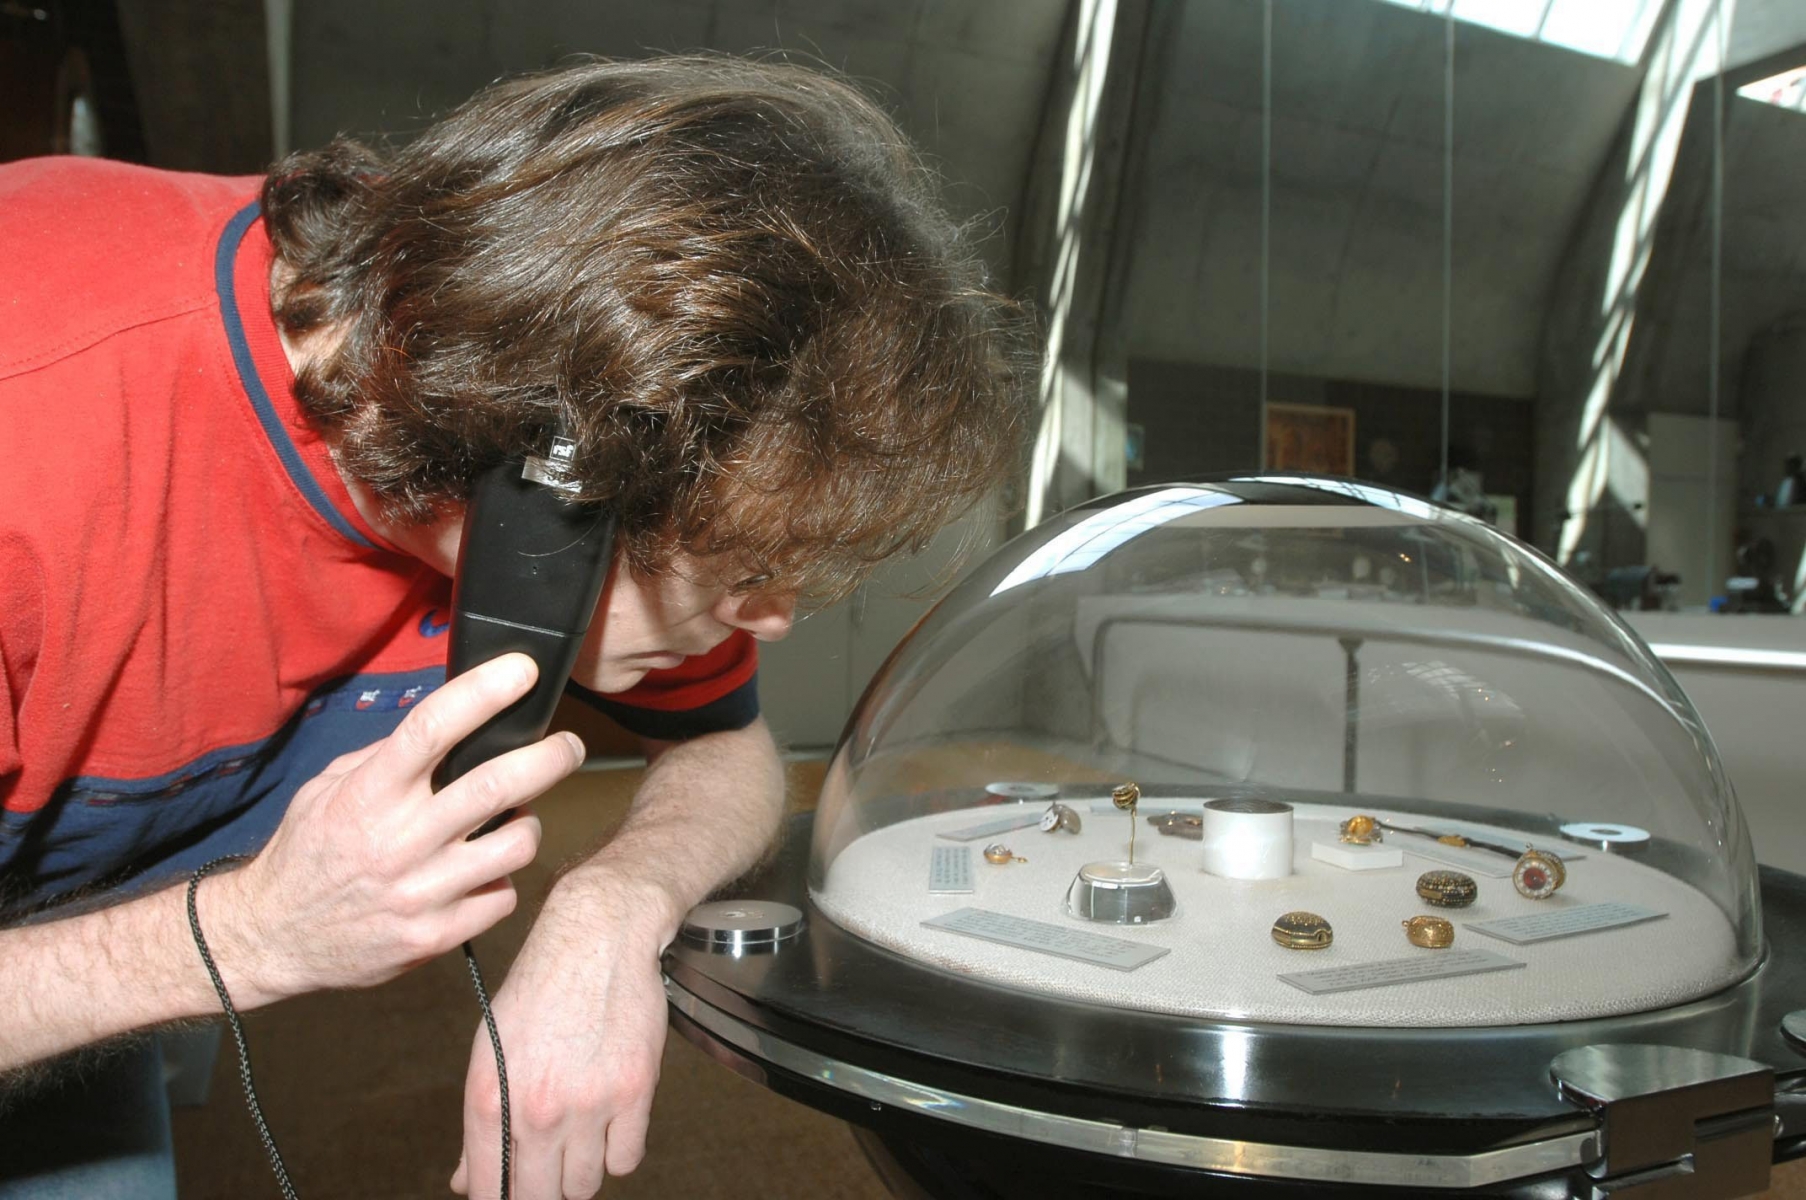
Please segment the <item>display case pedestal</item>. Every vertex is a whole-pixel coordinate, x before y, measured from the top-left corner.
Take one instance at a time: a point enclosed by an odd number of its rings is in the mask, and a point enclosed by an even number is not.
[[[1088,863],[1080,869],[1069,889],[1065,906],[1071,915],[1094,922],[1124,925],[1151,923],[1172,916],[1176,909],[1173,892],[1161,868],[1148,864],[1137,864],[1119,860]]]

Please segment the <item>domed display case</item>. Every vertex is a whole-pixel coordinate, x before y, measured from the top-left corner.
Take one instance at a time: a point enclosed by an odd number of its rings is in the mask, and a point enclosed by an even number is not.
[[[1805,1061],[1792,1032],[1806,996],[1806,880],[1759,867],[1707,729],[1668,672],[1628,628],[1545,558],[1482,523],[1409,496],[1345,480],[1269,474],[1130,491],[1066,511],[1004,547],[931,611],[892,654],[857,705],[828,768],[817,813],[790,826],[778,856],[734,898],[783,910],[760,953],[720,954],[707,928],[688,932],[666,960],[675,1025],[731,1067],[853,1122],[899,1195],[1190,1195],[1205,1185],[1317,1195],[1324,1187],[1563,1196],[1685,1178],[1682,1195],[1733,1195],[1761,1189],[1771,1160],[1806,1150]]]
[[[819,802],[810,879],[816,905],[841,926],[908,956],[985,979],[1096,1001],[1198,1016],[1337,1024],[1493,1025],[1631,1013],[1714,993],[1754,970],[1762,945],[1754,854],[1704,724],[1666,670],[1608,610],[1542,558],[1471,517],[1357,483],[1270,477],[1142,490],[1073,509],[1017,539],[937,606],[877,674],[843,738]],[[1170,953],[1129,974],[945,931],[923,922],[973,904],[1023,919],[1074,923],[1071,886],[1088,863],[1127,863],[1129,830],[1138,824],[1137,863],[1164,873],[1171,914],[1119,934]],[[1401,922],[1440,911],[1455,924],[1455,946],[1502,951],[1515,969],[1396,989],[1309,993],[1284,980],[1300,963],[1269,935],[1275,918],[1295,909],[1323,917],[1333,939],[1311,969],[1413,955]],[[1014,852],[1004,865],[976,857],[971,893],[927,892],[929,855],[986,826]],[[1413,884],[1432,869],[1465,875],[1478,893],[1458,910],[1426,903]],[[1551,895],[1525,887],[1516,862],[1531,849],[1554,855],[1566,878]],[[1530,943],[1489,935],[1584,924],[1586,915],[1641,919]],[[1034,820],[1058,802],[1081,823],[1044,833]],[[1127,781],[1141,792],[1135,816],[1112,811],[1111,792]],[[1236,853],[1272,856],[1276,837],[1283,864],[1237,864]],[[1374,826],[1345,841],[1341,824],[1365,816]]]

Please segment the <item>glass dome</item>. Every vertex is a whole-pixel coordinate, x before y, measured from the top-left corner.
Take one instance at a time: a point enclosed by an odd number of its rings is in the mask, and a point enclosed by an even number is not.
[[[1358,1025],[1504,1025],[1645,1011],[1720,991],[1755,968],[1762,948],[1754,857],[1741,815],[1705,727],[1678,685],[1631,630],[1544,557],[1482,523],[1409,496],[1341,479],[1268,475],[1134,490],[1073,508],[1006,545],[927,615],[888,659],[857,706],[827,773],[815,823],[809,886],[819,909],[842,927],[930,966],[1070,998],[1213,1018]],[[1316,993],[1288,975],[1328,968],[1439,961],[1403,923],[1426,914],[1451,921],[1457,950],[1487,952],[1504,965],[1487,973]],[[1160,956],[1125,972],[1070,953],[925,924],[967,910],[1145,946]],[[1159,867],[1171,895],[1141,923],[1096,909],[1098,879],[1084,871],[1132,862]],[[1286,939],[1280,919],[1315,915],[1326,928]]]

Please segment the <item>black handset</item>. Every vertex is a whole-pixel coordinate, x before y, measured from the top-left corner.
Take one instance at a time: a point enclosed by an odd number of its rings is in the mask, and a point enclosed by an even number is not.
[[[508,460],[478,477],[467,510],[454,583],[447,671],[448,678],[507,652],[524,651],[538,663],[538,678],[531,691],[456,745],[435,771],[434,786],[440,789],[488,759],[543,738],[574,665],[608,573],[616,526],[615,513],[602,507],[572,503],[565,473],[574,448],[568,439],[557,438],[549,457]],[[486,832],[506,818],[497,818],[478,832]]]

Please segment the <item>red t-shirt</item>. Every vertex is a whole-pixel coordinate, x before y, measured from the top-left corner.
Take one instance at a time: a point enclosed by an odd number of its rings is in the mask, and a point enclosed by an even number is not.
[[[271,250],[254,202],[262,180],[181,174],[68,157],[0,166],[0,915],[54,900],[80,888],[167,876],[219,854],[255,850],[269,836],[293,792],[335,756],[388,735],[407,708],[444,680],[449,580],[390,546],[360,518],[320,438],[301,417],[268,302]],[[754,643],[740,632],[717,649],[597,704],[634,732],[669,740],[748,724],[757,714]]]

